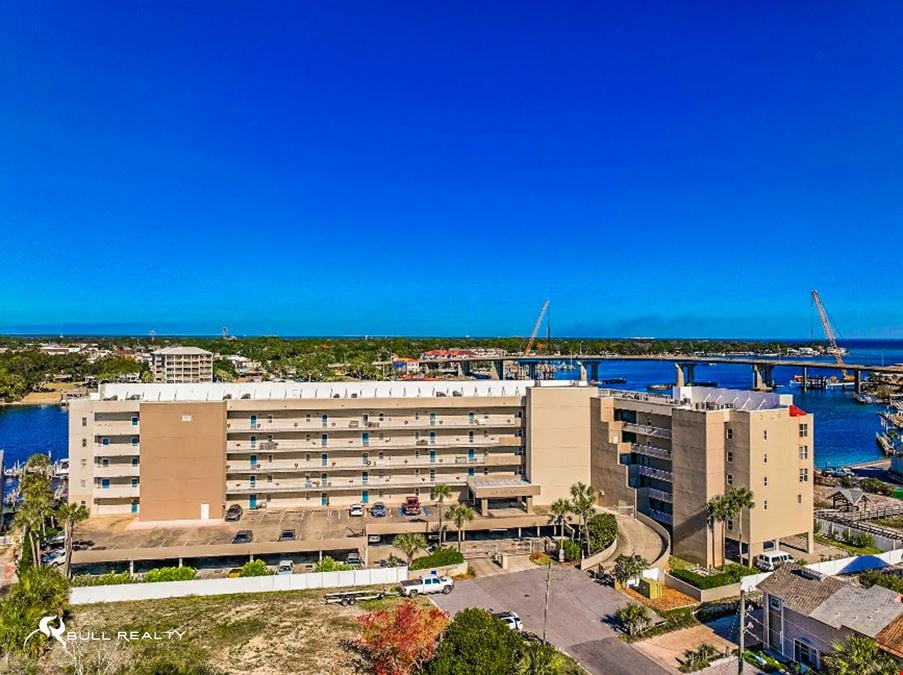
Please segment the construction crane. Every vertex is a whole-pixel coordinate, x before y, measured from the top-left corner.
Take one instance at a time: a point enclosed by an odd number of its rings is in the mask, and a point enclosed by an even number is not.
[[[811,291],[812,298],[820,319],[825,334],[830,346],[830,352],[834,355],[844,380],[851,380],[845,369],[845,364],[843,360],[841,350],[837,343],[831,321],[816,289]]]
[[[539,331],[543,319],[549,307],[550,301],[547,299],[544,303],[538,317],[533,330],[524,350],[524,356],[528,356],[532,349]]]

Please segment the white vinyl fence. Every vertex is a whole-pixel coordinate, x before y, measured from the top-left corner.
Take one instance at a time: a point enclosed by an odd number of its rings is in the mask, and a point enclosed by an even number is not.
[[[71,588],[70,602],[74,605],[110,602],[158,599],[177,597],[232,594],[381,585],[388,586],[408,579],[408,567],[394,567],[357,570],[254,577],[213,579],[78,587]]]
[[[843,574],[853,574],[872,569],[876,569],[895,565],[903,562],[903,548],[878,554],[867,554],[809,564],[805,566],[824,575],[832,576]],[[741,581],[741,587],[743,591],[753,590],[757,584],[769,576],[771,572],[762,573],[743,577]]]

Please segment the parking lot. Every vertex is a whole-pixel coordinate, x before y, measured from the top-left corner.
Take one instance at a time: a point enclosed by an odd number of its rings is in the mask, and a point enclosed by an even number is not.
[[[555,566],[552,572],[547,637],[550,642],[576,659],[590,672],[608,675],[662,675],[668,672],[652,660],[620,639],[613,627],[614,613],[628,602],[627,598],[610,587],[595,582],[586,575],[572,568]],[[477,607],[492,611],[514,611],[521,617],[526,631],[542,636],[547,568],[537,569],[496,576],[483,577],[459,582],[450,595],[431,596],[440,608],[453,614],[467,607]]]

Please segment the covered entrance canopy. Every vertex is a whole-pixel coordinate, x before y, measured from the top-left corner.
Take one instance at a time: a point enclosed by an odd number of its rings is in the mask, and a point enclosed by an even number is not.
[[[527,513],[532,513],[532,501],[534,496],[540,493],[541,487],[531,483],[519,477],[502,478],[470,477],[466,482],[474,500],[479,500],[481,516],[488,516],[488,503],[490,499],[523,499]]]

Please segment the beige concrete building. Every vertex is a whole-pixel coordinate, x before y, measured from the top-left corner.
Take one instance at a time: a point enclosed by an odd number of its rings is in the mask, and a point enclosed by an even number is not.
[[[768,544],[779,545],[781,538],[804,534],[811,552],[813,520],[813,417],[792,405],[792,395],[679,386],[672,397],[604,390],[593,402],[592,482],[604,495],[604,504],[634,507],[670,528],[674,555],[708,564],[721,564],[721,526],[726,527],[726,538],[738,544],[742,525],[743,549],[755,556]],[[743,512],[742,521],[707,524],[707,501],[725,492],[732,486],[745,486],[754,493],[755,508]]]
[[[248,508],[319,508],[381,501],[394,506],[413,494],[428,502],[434,485],[444,483],[453,488],[452,500],[472,500],[481,512],[518,503],[526,510],[568,497],[571,484],[587,481],[600,491],[600,504],[638,509],[671,530],[675,554],[707,563],[720,558],[721,531],[706,524],[706,502],[732,485],[745,485],[755,493],[756,507],[743,516],[742,531],[754,555],[767,542],[812,530],[812,418],[791,406],[791,396],[690,387],[675,389],[675,397],[604,391],[575,382],[487,381],[427,382],[104,384],[96,396],[70,402],[70,500],[86,504],[94,515],[135,513],[142,520],[217,519],[231,503]],[[739,534],[740,522],[727,524],[729,540]]]
[[[213,382],[213,353],[196,347],[184,347],[178,346],[162,348],[151,353],[150,364],[154,376],[155,382],[172,384]]]

